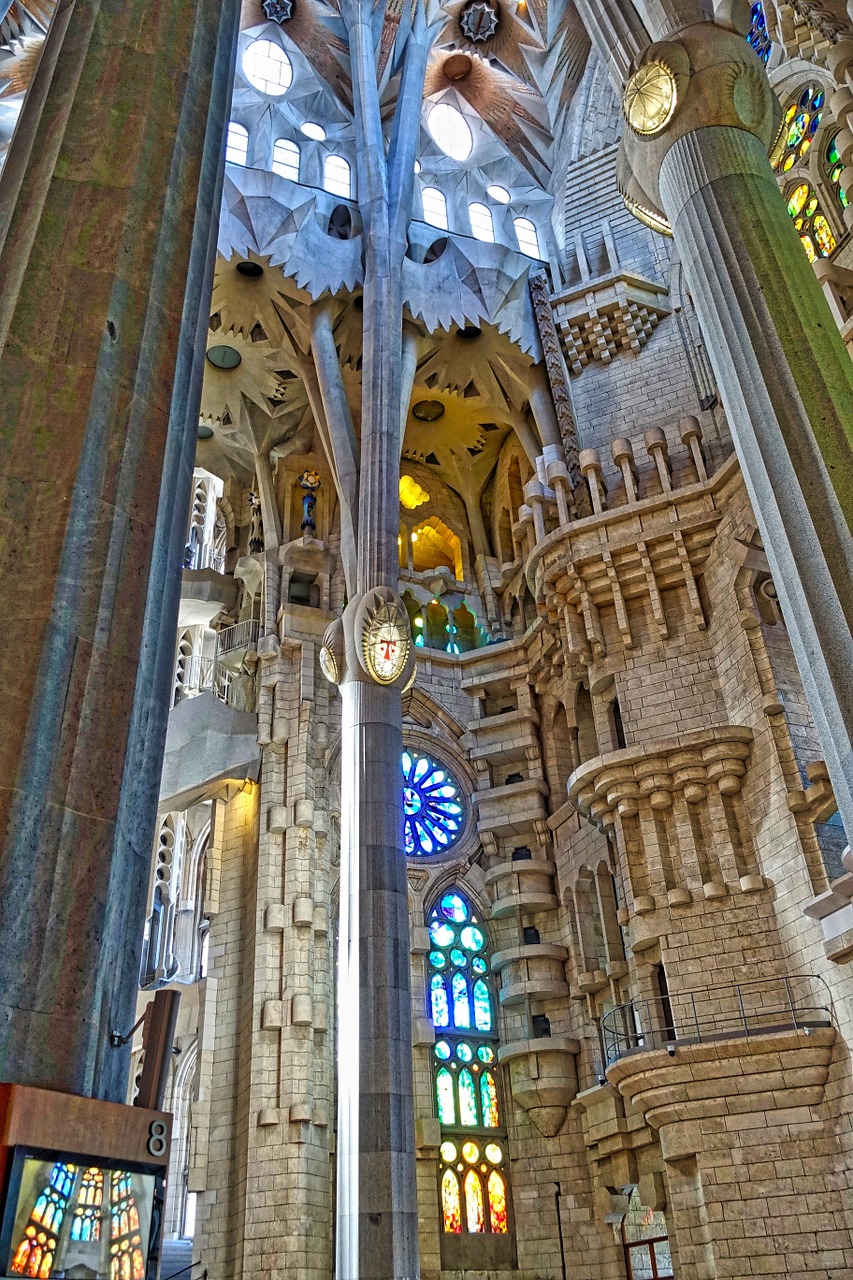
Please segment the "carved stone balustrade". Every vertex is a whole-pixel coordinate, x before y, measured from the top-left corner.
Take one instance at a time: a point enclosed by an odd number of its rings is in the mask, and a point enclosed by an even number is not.
[[[608,652],[599,610],[613,607],[621,640],[626,649],[634,648],[632,601],[642,600],[660,639],[669,639],[669,631],[661,593],[679,587],[686,592],[690,614],[698,630],[706,626],[697,584],[711,549],[721,517],[722,493],[737,469],[733,456],[711,477],[645,497],[638,487],[633,448],[628,440],[614,441],[614,457],[621,469],[628,501],[609,509],[600,460],[595,450],[583,450],[579,464],[588,484],[595,514],[551,533],[536,542],[525,563],[526,579],[535,598],[543,602],[548,618],[564,620],[570,652],[584,663],[604,658]],[[655,464],[656,484],[669,475],[669,451],[658,432],[648,431],[646,447]],[[696,472],[704,466],[698,424],[691,417],[680,424]]]
[[[565,947],[555,944],[540,942],[508,948],[494,954],[492,964],[493,971],[502,973],[502,980],[499,1000],[502,1006],[511,1006],[523,1003],[527,999],[549,1000],[569,996],[565,973],[565,962],[569,955]]]
[[[539,856],[521,860],[511,860],[502,862],[486,873],[485,881],[494,896],[490,914],[493,919],[500,919],[514,915],[519,910],[534,912],[554,910],[559,904],[554,885],[556,870],[555,863],[549,858]]]
[[[553,1036],[513,1042],[503,1045],[498,1052],[499,1061],[508,1066],[513,1099],[525,1110],[540,1133],[549,1137],[557,1134],[564,1123],[569,1105],[577,1094],[578,1085],[576,1055],[581,1051],[578,1041],[565,1036]]]

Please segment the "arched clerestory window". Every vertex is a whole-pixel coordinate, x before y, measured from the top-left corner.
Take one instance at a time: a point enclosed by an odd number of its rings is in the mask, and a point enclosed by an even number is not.
[[[495,996],[487,936],[472,903],[457,887],[443,893],[429,915],[429,1006],[436,1037],[433,1053],[434,1102],[441,1129],[438,1187],[443,1234],[452,1236],[509,1235],[510,1216],[505,1119],[497,1065],[499,1039]]]

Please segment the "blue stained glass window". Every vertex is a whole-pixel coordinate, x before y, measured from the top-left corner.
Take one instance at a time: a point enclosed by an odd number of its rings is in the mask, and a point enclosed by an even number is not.
[[[463,974],[457,972],[453,975],[452,984],[454,1025],[458,1028],[468,1029],[471,1024],[469,993],[468,983]]]
[[[487,1032],[492,1029],[492,1021],[491,1000],[487,985],[481,978],[474,983],[473,993],[475,1026],[479,1031]]]
[[[403,778],[404,842],[406,856],[426,856],[443,852],[451,847],[461,835],[466,823],[458,785],[447,771],[428,756],[404,751],[401,758]],[[447,917],[458,923],[467,917],[453,914],[460,909],[466,910],[463,900],[456,894],[446,894],[442,900],[442,909]]]
[[[447,993],[444,980],[436,973],[431,979],[431,996],[432,1018],[435,1027],[447,1027],[450,1022]]]
[[[432,951],[429,956],[429,961],[432,966],[437,969],[441,969],[445,967],[446,963],[446,958],[443,952],[439,951]]]
[[[772,48],[772,43],[768,32],[762,0],[755,0],[751,7],[751,25],[746,37],[747,43],[753,48],[760,59],[766,65],[769,59]]]
[[[447,946],[455,940],[455,931],[447,924],[440,921],[434,921],[430,926],[429,931],[432,942],[437,946],[442,947]]]
[[[453,964],[458,967],[463,967],[467,964],[468,958],[464,951],[463,951],[458,948],[454,948],[450,953],[450,958]]]
[[[451,1049],[447,1041],[443,1040],[438,1040],[434,1047],[434,1051],[437,1058],[444,1061],[448,1060],[451,1056]]]
[[[473,1051],[471,1047],[468,1043],[463,1041],[457,1045],[456,1054],[457,1058],[465,1063],[472,1061],[473,1057]]]
[[[484,936],[480,930],[474,926],[468,926],[462,929],[460,936],[460,940],[463,947],[470,951],[478,951],[482,949],[485,941]]]
[[[440,904],[442,913],[450,920],[454,923],[461,923],[468,919],[468,909],[466,904],[458,894],[454,893],[448,893],[443,896]]]

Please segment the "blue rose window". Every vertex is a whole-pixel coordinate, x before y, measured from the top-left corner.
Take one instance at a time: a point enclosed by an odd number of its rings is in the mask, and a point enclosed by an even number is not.
[[[403,751],[402,758],[405,851],[408,856],[421,856],[439,853],[448,849],[457,841],[465,825],[459,787],[448,771],[428,756]]]

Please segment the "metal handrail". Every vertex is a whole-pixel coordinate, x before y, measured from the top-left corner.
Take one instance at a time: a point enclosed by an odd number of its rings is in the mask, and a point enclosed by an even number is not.
[[[248,619],[221,630],[217,634],[217,641],[216,654],[220,655],[240,648],[256,648],[259,635],[259,621],[255,619]]]
[[[214,545],[207,543],[189,544],[185,547],[184,558],[182,567],[186,570],[201,570],[209,568],[220,574],[224,572],[225,562],[225,554]]]
[[[176,673],[172,705],[176,706],[186,699],[195,697],[204,692],[212,692],[216,698],[236,710],[249,710],[254,708],[254,680],[250,673],[240,673],[239,677],[224,667],[218,666],[215,658],[194,655],[180,659]],[[239,681],[248,681],[250,686],[248,691],[241,685]]]
[[[820,975],[809,974],[755,980],[657,997],[633,1000],[608,1011],[601,1019],[602,1047],[606,1066],[633,1052],[666,1047],[675,1043],[700,1043],[711,1040],[747,1037],[775,1030],[795,1030],[833,1025],[834,1019],[833,999],[825,981]],[[802,983],[819,983],[827,994],[827,1005],[818,1004],[808,989],[801,995],[793,986]]]

